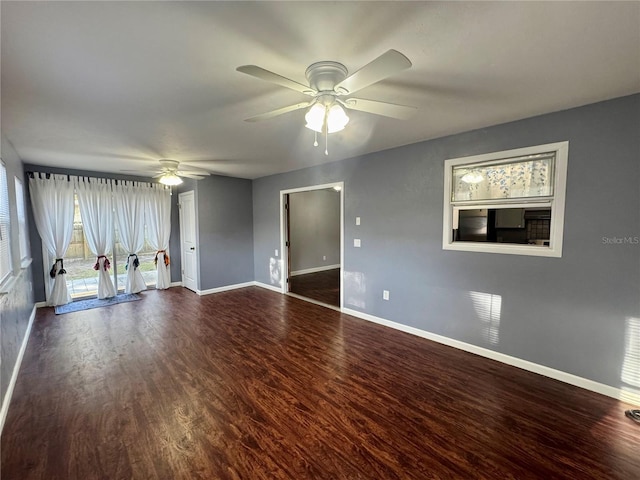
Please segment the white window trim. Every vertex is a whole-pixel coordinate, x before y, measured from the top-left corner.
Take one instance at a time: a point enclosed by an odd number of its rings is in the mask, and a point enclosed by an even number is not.
[[[25,187],[23,181],[16,176],[14,177],[18,228],[18,234],[21,269],[28,268],[31,262],[30,248],[29,245],[26,212]],[[19,191],[21,195],[19,197]]]
[[[3,242],[7,242],[8,264],[8,270],[0,279],[0,292],[7,293],[12,287],[15,280],[14,275],[11,239],[11,213],[9,195],[9,183],[8,172],[5,163],[0,158],[0,168],[2,169],[4,180],[4,185],[0,185],[0,194],[4,188],[7,195],[6,199],[0,199],[4,202],[6,200],[7,214],[6,220],[8,223],[7,233],[10,237],[7,239],[3,239]]]
[[[568,141],[472,156],[445,160],[444,167],[443,250],[449,250],[550,257],[562,257],[568,154]],[[498,163],[505,159],[537,154],[554,151],[556,155],[554,173],[554,194],[552,198],[547,197],[536,199],[532,198],[494,201],[485,201],[465,202],[466,205],[453,205],[452,198],[452,175],[453,167],[468,164],[476,164],[484,162]],[[552,210],[550,229],[550,246],[546,246],[499,243],[473,242],[454,242],[452,233],[453,227],[454,209],[479,208],[479,205],[485,206],[490,205],[494,208],[515,208],[539,206],[551,206]]]

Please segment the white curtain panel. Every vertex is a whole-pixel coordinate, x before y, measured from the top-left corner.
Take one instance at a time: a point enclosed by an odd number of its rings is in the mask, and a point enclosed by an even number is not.
[[[157,289],[166,289],[170,287],[171,279],[170,271],[169,246],[171,210],[171,190],[161,185],[153,185],[148,192],[146,196],[146,209],[145,216],[148,232],[148,239],[152,247],[157,250],[156,258],[157,264]]]
[[[90,249],[97,256],[96,267],[98,271],[98,299],[111,298],[117,294],[109,271],[110,263],[108,259],[113,243],[114,220],[111,181],[107,179],[87,178],[76,178],[76,189],[85,236]]]
[[[74,185],[66,175],[50,175],[48,179],[45,174],[34,173],[34,177],[29,179],[29,188],[36,227],[49,256],[56,260],[50,272],[46,274],[47,281],[46,296],[47,306],[63,305],[72,301],[67,288],[63,260],[72,238],[74,214]]]
[[[118,182],[113,188],[116,217],[120,243],[127,252],[126,268],[127,274],[126,278],[125,293],[137,293],[147,288],[138,264],[137,254],[144,248],[144,231],[145,191],[143,186],[137,182]]]

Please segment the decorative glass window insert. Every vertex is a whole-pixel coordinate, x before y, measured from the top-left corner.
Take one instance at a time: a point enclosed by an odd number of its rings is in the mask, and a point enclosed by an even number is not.
[[[10,230],[10,218],[9,201],[6,169],[4,163],[0,161],[0,285],[4,284],[9,278],[12,272],[12,268]]]
[[[20,256],[21,264],[28,260],[30,256],[29,251],[27,236],[28,235],[26,219],[25,206],[24,189],[21,180],[15,177],[16,204],[17,208],[18,225]]]
[[[472,166],[462,165],[453,167],[453,201],[493,200],[538,197],[548,197],[553,195],[553,168],[555,160],[555,152],[533,155],[524,158],[510,159],[505,163]]]
[[[528,255],[560,257],[562,253],[566,175],[568,151],[568,142],[556,143],[482,155],[446,160],[445,165],[443,240],[443,249]]]

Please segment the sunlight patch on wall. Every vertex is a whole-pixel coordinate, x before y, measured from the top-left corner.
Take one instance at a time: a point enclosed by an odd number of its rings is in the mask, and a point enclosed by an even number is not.
[[[344,283],[345,303],[348,305],[357,307],[362,309],[366,308],[365,296],[366,292],[366,276],[361,272],[348,272],[344,271]]]
[[[626,317],[625,350],[621,374],[621,381],[625,384],[623,388],[628,387],[633,387],[629,389],[637,394],[640,393],[640,318],[630,317]]]
[[[269,261],[270,282],[272,285],[276,285],[280,288],[282,285],[282,274],[281,276],[282,268],[282,260],[271,257]]]
[[[472,302],[477,318],[483,322],[482,331],[483,338],[491,345],[499,345],[499,334],[501,311],[501,295],[471,291],[467,293]]]

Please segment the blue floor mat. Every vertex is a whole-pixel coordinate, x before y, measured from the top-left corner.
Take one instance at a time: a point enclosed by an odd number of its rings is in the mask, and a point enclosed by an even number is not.
[[[80,311],[106,306],[114,305],[120,303],[142,300],[142,297],[136,294],[121,294],[114,297],[106,299],[92,299],[76,301],[63,305],[57,306],[55,308],[55,314],[62,314]]]

